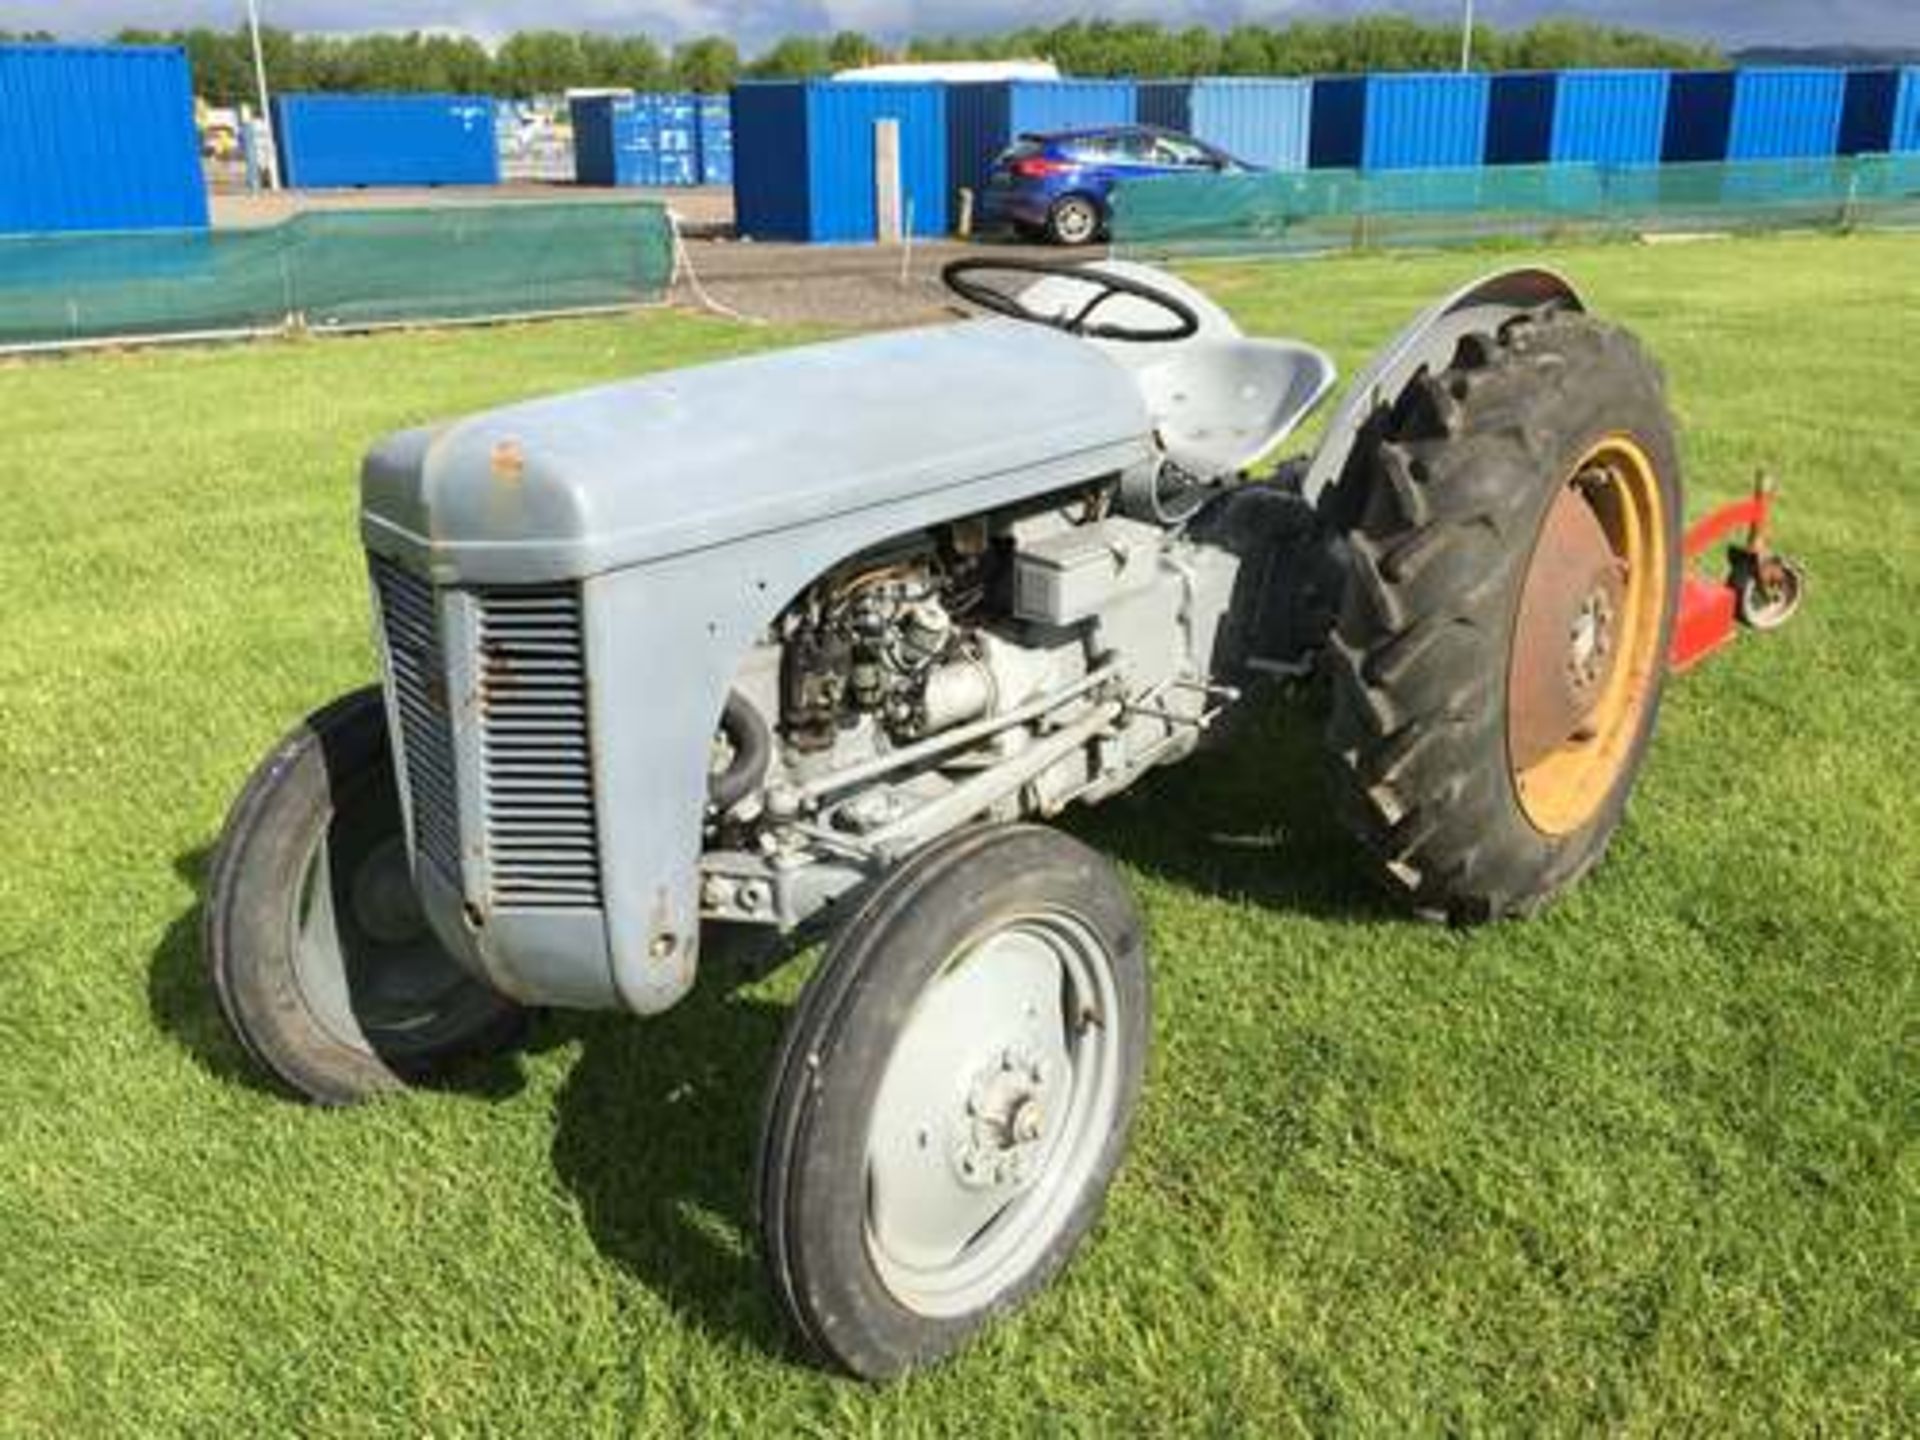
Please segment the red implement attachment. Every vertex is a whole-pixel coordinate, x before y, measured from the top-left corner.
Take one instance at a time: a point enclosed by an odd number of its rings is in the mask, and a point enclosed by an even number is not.
[[[1691,526],[1684,537],[1685,572],[1669,657],[1670,668],[1676,672],[1688,670],[1733,639],[1739,624],[1758,630],[1774,629],[1785,623],[1798,608],[1805,586],[1798,566],[1771,551],[1769,543],[1771,510],[1776,488],[1771,476],[1758,476],[1751,496],[1713,511]],[[1745,527],[1745,543],[1727,546],[1728,571],[1724,579],[1709,579],[1695,572],[1693,565],[1732,533]]]

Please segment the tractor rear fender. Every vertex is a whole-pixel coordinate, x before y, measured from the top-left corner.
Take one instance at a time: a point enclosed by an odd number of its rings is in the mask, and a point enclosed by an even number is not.
[[[1530,267],[1501,272],[1481,278],[1431,307],[1401,332],[1350,386],[1330,419],[1303,483],[1303,495],[1317,506],[1343,476],[1366,429],[1380,413],[1391,408],[1411,380],[1424,371],[1438,372],[1449,366],[1460,339],[1471,332],[1492,330],[1513,316],[1552,303],[1575,311],[1586,308],[1570,282],[1552,270]]]

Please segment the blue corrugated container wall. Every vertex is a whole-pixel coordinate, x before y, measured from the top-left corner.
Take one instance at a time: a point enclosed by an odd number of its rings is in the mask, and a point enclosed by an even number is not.
[[[569,113],[572,128],[575,182],[582,185],[609,186],[618,184],[618,162],[615,132],[614,97],[583,97],[570,100]]]
[[[434,94],[288,94],[273,99],[273,123],[283,182],[292,188],[326,188],[499,183],[499,162],[493,101],[485,96]]]
[[[1737,161],[1833,156],[1836,152],[1846,84],[1845,71],[1802,67],[1740,70],[1736,79],[1727,159]]]
[[[1508,72],[1492,75],[1488,107],[1485,162],[1494,165],[1524,164],[1535,165],[1547,162],[1552,151],[1558,72]]]
[[[1890,149],[1896,153],[1920,152],[1920,67],[1908,67],[1903,71],[1890,140]]]
[[[1847,73],[1837,149],[1839,154],[1847,156],[1886,153],[1890,148],[1902,73],[1895,68],[1856,69]]]
[[[1150,80],[1138,82],[1136,89],[1136,119],[1140,123],[1191,134],[1192,122],[1191,99],[1196,80]]]
[[[1669,92],[1669,72],[1656,70],[1570,70],[1559,73],[1554,109],[1552,146],[1548,157],[1552,162],[1632,166],[1657,165],[1661,159]]]
[[[665,186],[693,186],[700,182],[698,112],[697,97],[688,93],[665,93],[654,96],[657,149],[657,184]]]
[[[209,214],[194,120],[190,71],[184,52],[174,47],[0,45],[0,233],[205,228]]]
[[[729,97],[725,95],[701,95],[696,98],[700,172],[700,183],[704,185],[731,185],[733,178],[732,110]]]
[[[604,186],[686,187],[700,183],[699,96],[675,93],[639,93],[627,95],[580,97],[570,103],[575,140],[575,176],[577,183]]]
[[[1317,76],[1312,82],[1309,152],[1309,163],[1312,168],[1358,169],[1364,161],[1368,92],[1367,77],[1360,75]]]
[[[659,184],[656,136],[657,125],[654,97],[637,95],[579,97],[572,100],[569,107],[574,135],[575,177],[578,184],[597,186],[651,186]]]
[[[877,224],[874,128],[884,118],[898,122],[903,203],[910,210],[912,234],[941,236],[949,227],[948,142],[944,88],[933,83],[764,82],[739,85],[733,92],[734,184],[736,227],[742,235],[765,239],[822,242],[855,242],[875,239]]]
[[[1663,163],[1723,162],[1727,157],[1734,96],[1735,75],[1733,71],[1677,71],[1671,73],[1661,155]]]
[[[811,238],[812,220],[808,178],[808,147],[805,86],[791,83],[754,83],[735,86],[731,94],[734,149],[734,202],[736,231],[743,236],[765,239],[805,240]]]
[[[1129,80],[1017,81],[958,83],[946,87],[950,185],[981,190],[994,159],[1023,133],[1046,133],[1135,123],[1138,117],[1137,85]]]
[[[1485,151],[1490,79],[1485,73],[1376,74],[1368,77],[1363,168],[1373,170],[1456,168],[1480,166]]]
[[[1288,78],[1221,78],[1200,79],[1192,83],[1188,104],[1188,124],[1182,129],[1246,162],[1277,170],[1302,170],[1308,165],[1312,86],[1309,80]]]

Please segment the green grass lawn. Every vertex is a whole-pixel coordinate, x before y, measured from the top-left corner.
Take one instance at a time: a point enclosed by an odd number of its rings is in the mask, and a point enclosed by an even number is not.
[[[530,1054],[439,1092],[341,1114],[309,1111],[268,1091],[223,1032],[199,975],[196,888],[226,805],[261,751],[300,714],[372,674],[354,511],[356,455],[388,429],[528,395],[801,338],[670,314],[495,330],[94,357],[0,368],[0,585],[8,616],[0,666],[0,1431],[155,1434],[847,1432],[1532,1431],[1914,1433],[1917,1395],[1920,802],[1920,238],[1886,236],[1571,250],[1558,257],[1600,310],[1640,329],[1668,367],[1697,509],[1769,464],[1785,481],[1785,536],[1813,577],[1804,618],[1674,684],[1636,804],[1606,866],[1545,918],[1461,935],[1402,921],[1376,903],[1318,797],[1307,708],[1280,706],[1229,754],[1195,763],[1074,824],[1121,859],[1146,906],[1159,979],[1156,1050],[1137,1140],[1100,1230],[1059,1286],[952,1366],[883,1391],[823,1377],[797,1360],[764,1293],[750,1243],[748,1179],[763,1073],[798,975],[732,993],[715,984],[663,1020],[548,1016]],[[1463,254],[1193,268],[1253,328],[1317,339],[1351,369],[1428,299],[1493,262]]]

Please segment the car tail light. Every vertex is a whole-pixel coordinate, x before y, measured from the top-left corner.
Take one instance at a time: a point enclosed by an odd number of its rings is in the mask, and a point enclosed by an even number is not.
[[[1029,156],[1014,160],[1010,166],[1011,173],[1020,179],[1038,179],[1067,172],[1072,167],[1065,162],[1040,156]]]

